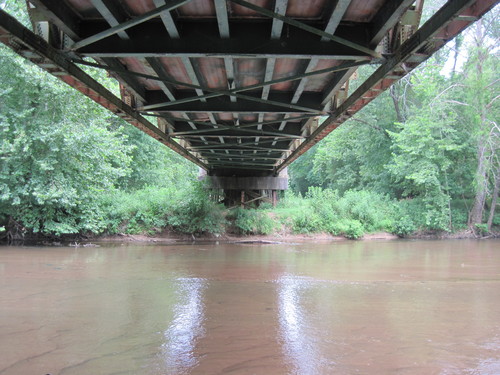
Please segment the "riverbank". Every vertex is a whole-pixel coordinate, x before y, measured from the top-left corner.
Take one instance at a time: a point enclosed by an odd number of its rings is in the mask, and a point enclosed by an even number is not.
[[[35,242],[44,244],[95,241],[106,241],[108,237],[115,241],[167,242],[172,241],[231,241],[252,239],[270,241],[336,241],[344,239],[365,240],[384,238],[443,239],[498,237],[500,229],[500,217],[495,217],[490,231],[486,224],[477,224],[473,230],[467,230],[467,210],[455,210],[451,216],[432,216],[430,211],[422,209],[416,200],[395,201],[376,193],[365,191],[350,191],[339,197],[337,193],[328,189],[314,189],[304,198],[292,194],[284,197],[276,207],[264,204],[257,209],[236,207],[229,209],[210,200],[204,190],[191,195],[184,200],[172,200],[165,191],[146,190],[139,196],[128,196],[126,207],[110,205],[101,213],[99,219],[87,225],[66,226],[63,219],[56,223],[41,220],[25,222],[10,216],[0,220],[0,241],[11,243],[15,241]],[[112,202],[118,204],[122,198],[117,197]],[[79,217],[78,222],[85,219]]]
[[[87,240],[95,242],[160,243],[193,242],[215,242],[219,241],[224,242],[259,243],[291,243],[314,242],[354,241],[344,236],[337,236],[327,233],[320,233],[298,234],[293,233],[261,235],[238,235],[234,234],[214,235],[188,235],[170,232],[159,235],[129,234],[125,234],[98,236]],[[487,236],[480,237],[476,235],[471,231],[460,231],[455,233],[437,232],[420,232],[404,238],[410,240],[440,240],[463,239],[477,239],[500,238],[500,233],[493,233]],[[354,240],[357,241],[397,240],[402,238],[398,236],[387,232],[377,232],[363,235],[361,238]]]
[[[241,235],[227,234],[215,236],[213,235],[203,235],[199,236],[191,235],[186,235],[171,233],[172,234],[159,236],[135,235],[124,234],[107,236],[96,237],[91,241],[104,242],[150,242],[155,243],[170,242],[214,242],[218,241],[229,242],[243,242],[268,243],[291,242],[310,242],[308,241],[318,242],[345,241],[350,239],[342,236],[336,236],[326,233],[298,234],[290,233],[286,235],[277,234],[263,235]],[[398,239],[398,236],[385,232],[366,234],[361,240],[389,240]]]
[[[401,237],[389,232],[382,231],[367,233],[356,239],[349,238],[341,235],[334,235],[326,232],[296,233],[290,230],[284,230],[267,234],[248,234],[244,235],[236,233],[212,234],[187,234],[165,229],[154,234],[133,234],[121,233],[115,234],[60,236],[27,235],[23,238],[17,238],[12,242],[46,246],[61,246],[68,245],[78,247],[98,243],[142,243],[161,244],[206,242],[266,243],[301,243],[310,242],[321,243],[341,241],[385,241],[402,239],[413,240],[455,240],[500,238],[500,232],[496,231],[483,236],[478,235],[471,230],[465,230],[453,232],[419,231],[405,237]],[[0,244],[7,244],[4,239]]]

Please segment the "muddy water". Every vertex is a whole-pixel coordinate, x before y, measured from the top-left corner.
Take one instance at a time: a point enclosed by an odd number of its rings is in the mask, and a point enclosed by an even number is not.
[[[500,241],[426,241],[414,242],[394,241],[390,242],[348,242],[324,244],[276,245],[225,244],[152,246],[120,245],[95,248],[0,248],[0,375],[198,374],[500,374]]]

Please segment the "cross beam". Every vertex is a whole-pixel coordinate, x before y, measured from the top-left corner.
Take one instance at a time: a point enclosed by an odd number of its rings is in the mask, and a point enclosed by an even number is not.
[[[6,12],[0,9],[0,41],[22,56],[28,59],[59,79],[74,88],[142,131],[151,136],[181,155],[203,168],[208,169],[207,165],[187,150],[175,142],[171,141],[169,137],[146,119],[75,65],[63,54],[52,47],[44,40],[26,28]]]
[[[292,162],[374,99],[407,73],[415,68],[462,31],[476,19],[480,18],[496,4],[498,0],[449,0],[444,6],[419,29],[416,33],[400,46],[388,60],[383,64],[354,92],[303,142],[275,169],[276,175]],[[465,19],[458,16],[465,15],[472,17]]]
[[[115,36],[104,39],[78,49],[78,54],[91,57],[191,57],[274,58],[284,58],[309,59],[313,57],[341,60],[380,59],[380,55],[367,48],[370,53],[348,46],[337,41],[323,40],[316,35],[301,29],[291,28],[279,39],[270,39],[270,25],[264,22],[254,25],[252,32],[248,34],[248,22],[231,22],[231,33],[229,38],[221,38],[217,23],[207,22],[192,22],[184,21],[179,23],[183,33],[177,38],[171,37],[161,23],[153,22],[142,24],[133,29],[134,33],[130,40],[123,40]],[[369,44],[370,25],[359,25],[358,27],[342,26],[337,27],[336,34],[342,35],[342,39],[351,40],[353,45]],[[82,21],[79,25],[80,35],[94,34],[106,26],[98,22]],[[148,37],[155,34],[155,38]]]
[[[72,49],[75,50],[91,44],[108,37],[124,31],[130,28],[140,24],[154,18],[164,12],[167,12],[174,9],[179,7],[191,1],[192,0],[169,0],[166,4],[155,9],[140,16],[127,21],[112,27],[99,33],[79,41],[73,44]]]
[[[319,29],[315,28],[304,23],[271,11],[243,0],[229,0],[232,2],[253,10],[268,17],[274,18],[303,30],[321,36],[321,37],[341,44],[362,52],[375,58],[381,58],[380,54],[364,46],[334,35]]]
[[[240,92],[252,90],[284,82],[299,80],[303,78],[317,75],[340,71],[367,64],[365,61],[359,61],[357,62],[351,62],[342,64],[329,68],[308,72],[302,74],[276,79],[257,84],[226,90],[212,90],[204,88],[205,91],[216,91],[214,93],[194,97],[186,98],[173,102],[171,101],[147,105],[137,109],[145,111],[163,107],[170,106],[206,99],[213,98],[225,95],[229,96]],[[188,87],[193,87],[194,85],[185,84]],[[183,84],[185,83],[178,82],[178,84]],[[173,79],[168,81],[173,82]]]

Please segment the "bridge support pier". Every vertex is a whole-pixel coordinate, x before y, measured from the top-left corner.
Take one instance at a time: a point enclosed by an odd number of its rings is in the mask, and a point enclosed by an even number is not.
[[[258,207],[262,203],[270,203],[275,207],[277,203],[278,197],[278,190],[236,190],[231,189],[227,190],[223,190],[223,197],[222,201],[226,206],[231,207],[235,207],[239,206],[242,208],[247,208]]]
[[[263,202],[268,202],[276,206],[278,198],[278,191],[288,190],[288,176],[286,170],[278,176],[215,176],[207,175],[205,171],[201,169],[199,179],[205,181],[206,185],[208,189],[223,190],[223,202],[227,207],[239,206],[248,208],[253,206],[257,206]]]

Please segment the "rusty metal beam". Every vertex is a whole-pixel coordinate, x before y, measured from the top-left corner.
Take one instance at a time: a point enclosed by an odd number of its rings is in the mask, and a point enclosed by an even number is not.
[[[265,121],[260,122],[246,123],[241,124],[237,126],[232,125],[232,128],[237,129],[241,129],[257,127],[258,130],[262,130],[263,126],[282,122],[282,118],[277,120]],[[178,136],[191,135],[195,135],[216,132],[220,131],[220,128],[212,128],[201,130],[201,129],[186,131],[178,131],[174,133]],[[287,121],[295,124],[294,120],[299,120],[308,119],[312,117],[312,115],[304,115],[300,116],[292,117],[287,118]],[[178,118],[166,118],[165,120],[182,122],[186,119]],[[214,126],[214,124],[207,124],[206,122],[196,121],[191,121],[196,124],[206,125],[210,125]],[[217,123],[217,126],[227,127],[229,125]]]
[[[240,128],[249,128],[257,126],[257,127],[270,124],[278,123],[282,121],[281,119],[275,119],[277,120],[257,121],[258,122],[241,123],[237,125],[229,124],[232,126],[237,126]],[[186,119],[179,117],[170,117],[162,115],[151,113],[146,113],[147,116],[161,117],[168,121],[173,122],[184,122]],[[313,114],[302,114],[304,115],[290,116],[287,120],[292,122],[294,121],[298,121],[311,118],[317,116]],[[196,120],[192,120],[193,124],[209,125],[213,126],[217,125],[228,126],[228,124],[222,122],[215,124],[210,123],[205,121]],[[218,129],[214,128],[213,130],[215,131]]]
[[[335,4],[332,9],[330,17],[326,27],[324,31],[329,34],[334,35],[336,30],[340,23],[345,13],[351,2],[351,0],[337,0]],[[325,41],[329,39],[323,36],[321,40]]]
[[[79,35],[81,22],[81,18],[63,1],[59,0],[30,0],[31,3],[35,5],[38,10],[42,11],[49,21],[56,25],[69,36],[72,40],[78,40],[80,39]]]
[[[211,166],[211,171],[220,170],[220,169],[234,171],[246,170],[253,171],[266,171],[270,172],[273,171],[274,167],[273,166],[265,167],[261,167],[241,166],[237,166],[219,165]]]
[[[388,32],[391,29],[395,26],[402,16],[415,1],[416,0],[388,0],[375,16],[372,21],[372,27],[373,33],[370,44],[372,46],[376,46]]]
[[[118,26],[121,22],[125,22],[125,17],[121,13],[120,9],[114,1],[110,0],[91,0],[92,3],[97,10],[109,24],[113,27]],[[130,39],[127,33],[124,30],[116,33],[122,39]]]
[[[181,6],[191,1],[192,0],[170,0],[165,3],[165,5],[161,6],[138,17],[134,18],[122,23],[89,37],[79,41],[75,43],[72,47],[73,50],[76,50],[94,43],[98,41],[108,37],[124,31],[130,28],[138,25],[160,15],[163,12],[168,12]]]
[[[232,127],[226,126],[222,127],[220,126],[216,130],[220,132],[222,131],[226,131],[226,133],[215,135],[208,135],[204,132],[200,134],[189,134],[193,136],[201,137],[199,136],[212,137],[216,137],[220,136],[229,137],[244,137],[253,134],[258,135],[262,137],[267,136],[273,136],[290,139],[303,139],[304,137],[298,134],[292,134],[283,132],[264,130],[242,129],[238,127]],[[185,132],[174,132],[170,134],[171,137],[175,137],[186,136],[186,134],[182,134]]]
[[[308,32],[315,34],[327,39],[341,44],[357,50],[375,58],[380,58],[381,56],[379,53],[371,49],[343,38],[330,34],[324,31],[295,20],[291,18],[269,10],[243,0],[228,0],[234,3],[253,10],[269,17],[274,18]]]
[[[146,119],[75,65],[63,54],[52,47],[44,40],[26,28],[10,15],[4,11],[0,9],[0,41],[20,55],[28,59],[59,79],[81,92],[85,95],[142,131],[151,136],[181,155],[203,168],[208,169],[207,165],[178,144],[174,142],[164,133]]]
[[[416,0],[388,0],[375,16],[370,28],[370,40],[369,45],[374,48],[380,43],[389,30],[395,27],[401,17]],[[353,68],[343,72],[337,73],[327,89],[324,92],[324,97],[322,101],[322,106],[327,107],[331,99],[340,89],[349,78],[355,71],[357,69]]]
[[[471,16],[479,18],[496,4],[497,0],[450,0],[414,34],[414,35],[401,45],[387,61],[375,72],[328,117],[311,135],[294,150],[288,158],[275,169],[275,175],[285,168],[292,162],[374,99],[382,92],[389,88],[392,84],[405,75],[401,71],[408,73],[419,65],[473,22],[472,18],[464,20],[458,16],[463,15]],[[418,56],[417,62],[410,61],[413,56]],[[404,63],[405,69],[400,68]]]
[[[190,100],[184,102],[184,98],[191,99],[191,92],[181,91],[177,91],[176,95],[177,99],[173,104],[169,105],[160,106],[154,109],[155,112],[168,111],[176,111],[180,108],[187,112],[195,112],[204,107],[209,108],[213,106],[217,108],[222,108],[227,105],[227,112],[232,112],[231,108],[237,108],[240,102],[242,110],[252,105],[258,108],[262,106],[272,106],[283,109],[287,113],[290,109],[294,112],[301,112],[319,115],[323,113],[320,109],[321,93],[309,92],[304,94],[299,103],[298,101],[292,102],[292,97],[290,93],[283,93],[277,92],[270,94],[267,99],[261,99],[259,93],[252,93],[248,95],[233,94],[240,99],[237,103],[232,101],[227,96],[196,102]],[[146,98],[149,106],[164,102],[168,98],[159,90],[151,90],[147,92]],[[239,112],[236,109],[235,113]]]
[[[270,156],[266,155],[252,154],[248,155],[248,154],[243,155],[233,154],[218,153],[215,153],[211,154],[203,155],[203,158],[208,159],[218,158],[225,159],[230,159],[253,160],[255,159],[260,160],[280,160],[284,158],[281,155],[279,156]]]
[[[194,22],[189,23],[184,20],[179,28],[182,32],[178,39],[169,35],[161,23],[156,22],[138,26],[134,30],[134,37],[128,41],[124,41],[117,37],[110,37],[76,50],[81,55],[92,57],[187,57],[192,58],[209,57],[258,58],[286,58],[309,59],[313,57],[341,60],[373,60],[371,55],[333,41],[322,41],[321,38],[299,29],[292,28],[279,39],[270,39],[268,27],[259,28],[256,24],[248,34],[248,24],[240,23],[231,23],[231,37],[226,39],[221,38],[218,27],[212,23]],[[359,25],[359,28],[339,26],[337,33],[348,36],[359,43],[368,44],[369,29],[367,25]],[[84,36],[102,29],[103,25],[99,22],[84,21],[80,25],[80,35]],[[155,38],[147,37],[154,34]]]
[[[266,141],[261,141],[256,144],[256,142],[229,143],[225,144],[212,143],[207,145],[199,146],[195,146],[195,145],[188,147],[188,149],[197,150],[226,149],[236,151],[245,151],[239,148],[250,150],[275,151],[290,151],[286,148],[272,147],[266,147],[260,146],[264,144],[269,144],[275,142],[272,140],[264,140]]]
[[[74,41],[80,40],[81,26],[83,21],[75,13],[71,8],[67,6],[65,2],[58,0],[30,0],[36,7],[37,10],[44,14],[44,16],[66,34]],[[134,77],[129,76],[123,77],[116,75],[112,75],[121,83],[142,102],[144,102],[145,90]],[[111,57],[106,57],[99,60],[108,64],[108,70],[119,70],[124,67],[119,60]],[[107,0],[100,5],[107,4],[111,0]]]
[[[215,91],[215,92],[201,96],[186,98],[173,102],[167,102],[157,103],[138,108],[140,110],[152,110],[161,107],[171,106],[205,99],[214,98],[220,96],[226,95],[230,96],[240,92],[252,90],[279,83],[292,81],[301,79],[305,77],[329,73],[332,72],[346,70],[352,67],[356,67],[369,63],[365,61],[358,61],[356,62],[348,62],[334,67],[308,72],[301,74],[272,80],[257,84],[226,90],[221,90],[219,91],[202,88],[206,91]],[[183,85],[190,88],[199,87],[199,86],[171,80],[161,79],[161,80],[170,82],[174,84]]]

